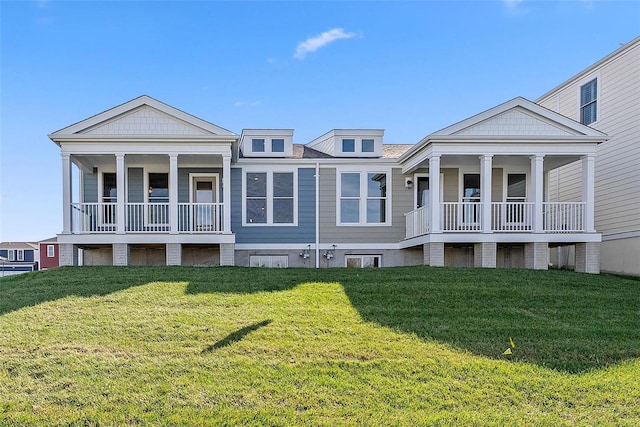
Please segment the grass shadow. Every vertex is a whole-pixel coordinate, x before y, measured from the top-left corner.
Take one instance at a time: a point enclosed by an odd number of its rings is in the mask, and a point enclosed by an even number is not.
[[[204,353],[202,354],[211,352],[215,350],[229,346],[244,339],[247,335],[265,326],[269,325],[272,321],[270,318],[261,322],[258,322],[242,328],[228,335],[224,338],[209,346],[201,352]]]

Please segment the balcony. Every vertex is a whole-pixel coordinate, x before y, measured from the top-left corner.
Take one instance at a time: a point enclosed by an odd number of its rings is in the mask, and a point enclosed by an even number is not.
[[[534,233],[534,202],[491,202],[491,233]],[[585,232],[585,202],[543,202],[542,207],[542,233],[578,233]],[[457,233],[482,232],[482,206],[481,202],[442,202],[440,206],[440,232],[447,233]],[[405,214],[406,228],[406,240],[433,232],[430,222],[430,210],[425,206]]]
[[[220,234],[228,232],[224,228],[224,207],[222,203],[177,203],[177,225],[176,232],[188,234],[199,233]],[[72,234],[91,234],[108,233],[115,234],[118,230],[118,203],[72,203]],[[127,203],[124,207],[125,216],[124,227],[124,233],[171,233],[171,205],[167,203]]]

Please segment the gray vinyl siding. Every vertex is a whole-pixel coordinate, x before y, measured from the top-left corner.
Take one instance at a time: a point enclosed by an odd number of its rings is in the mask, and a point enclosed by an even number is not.
[[[217,184],[220,190],[218,193],[220,198],[218,201],[219,203],[223,202],[223,193],[221,183],[223,178],[222,169],[220,168],[178,168],[178,203],[190,203],[190,185],[189,174],[194,173],[203,173],[218,174],[219,180]]]
[[[83,193],[83,202],[88,203],[98,203],[98,173],[82,173],[83,181],[82,189]]]
[[[605,235],[628,232],[640,231],[640,119],[640,77],[640,44],[636,43],[633,47],[593,70],[594,75],[599,72],[598,83],[600,87],[598,120],[590,126],[605,133],[611,138],[598,146],[595,168],[595,229]],[[577,162],[550,173],[550,201],[581,201],[581,163]],[[581,84],[587,83],[588,80],[571,81],[539,101],[540,105],[558,112],[575,120],[579,120],[578,103],[578,94]]]
[[[397,243],[405,238],[405,214],[413,209],[414,190],[405,188],[404,183],[404,177],[401,173],[401,168],[392,168],[391,185],[391,226],[336,226],[336,168],[321,168],[320,173],[320,242],[329,244],[352,243]]]
[[[128,181],[127,185],[128,197],[128,203],[140,203],[144,202],[144,188],[143,168],[128,168]]]
[[[311,244],[315,242],[315,168],[301,168],[297,169],[298,189],[298,226],[242,226],[242,178],[243,168],[231,168],[231,185],[232,189],[231,200],[232,210],[231,214],[232,230],[236,236],[236,244],[248,243],[281,244]]]

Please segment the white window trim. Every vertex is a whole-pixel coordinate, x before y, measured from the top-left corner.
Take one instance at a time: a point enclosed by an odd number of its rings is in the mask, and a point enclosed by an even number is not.
[[[392,226],[392,167],[377,167],[373,166],[369,167],[362,166],[360,167],[340,167],[336,169],[336,226],[341,227],[349,226],[360,227],[388,227]],[[385,173],[387,177],[386,212],[385,213],[386,222],[380,223],[366,223],[366,201],[368,197],[366,193],[367,187],[367,176],[371,173]],[[341,173],[360,173],[360,213],[359,217],[360,221],[357,223],[342,223],[340,214],[341,202]],[[362,203],[363,199],[365,203]]]
[[[361,267],[359,268],[366,268],[362,266],[362,262],[364,257],[377,258],[378,260],[378,267],[374,267],[374,268],[378,268],[382,267],[382,255],[378,254],[346,254],[344,258],[344,266],[347,267],[348,265],[348,260],[351,259],[360,259],[361,263]]]
[[[220,173],[189,173],[189,203],[196,203],[193,199],[194,192],[193,185],[194,178],[215,178],[216,186],[215,192],[216,194],[216,203],[221,204],[220,197],[220,189],[221,185],[220,178]]]
[[[458,202],[464,202],[464,175],[469,174],[474,174],[481,175],[481,172],[479,168],[469,168],[467,169],[463,168],[459,168],[458,185]],[[483,190],[481,186],[481,196]],[[493,167],[492,170],[493,173]]]
[[[298,167],[293,168],[289,166],[266,166],[249,166],[241,168],[242,180],[242,225],[250,227],[287,227],[298,226]],[[246,201],[247,197],[246,190],[246,177],[247,173],[266,173],[267,179],[267,192],[266,196],[267,202],[267,221],[264,223],[251,223],[247,221],[246,212]],[[293,223],[273,223],[273,173],[293,173]]]
[[[167,217],[168,222],[164,223],[156,222],[153,223],[149,222],[149,210],[148,206],[151,202],[149,200],[149,173],[155,173],[159,174],[164,172],[168,177],[168,194],[171,195],[171,174],[169,170],[163,166],[152,167],[143,167],[143,202],[145,206],[143,209],[144,227],[170,227],[170,222],[169,213]],[[177,201],[173,201],[168,197],[169,201],[168,203],[169,207],[173,203],[177,203]],[[128,193],[125,198],[128,199]]]
[[[583,124],[581,120],[581,91],[583,86],[591,81],[596,80],[596,121],[584,126],[590,126],[590,127],[599,123],[601,116],[601,86],[600,70],[583,78],[576,83],[576,122]]]
[[[12,262],[16,260],[16,255],[15,250],[10,249],[8,250],[7,251],[7,257],[8,261]]]
[[[525,174],[525,203],[531,199],[531,193],[532,189],[530,177],[530,171],[519,169],[510,170],[503,167],[503,188],[502,201],[507,203],[508,193],[508,175],[513,174]]]
[[[48,258],[52,258],[55,257],[55,245],[47,245],[47,256]]]
[[[417,209],[418,203],[418,187],[417,189],[418,178],[423,178],[425,177],[429,178],[430,174],[428,173],[414,173],[413,176],[413,208],[414,210]],[[442,203],[444,198],[444,173],[440,172],[440,177],[439,202]],[[431,185],[429,189],[431,192]]]
[[[20,261],[24,261],[24,250],[22,249],[17,249],[16,252],[16,260],[20,262]]]
[[[339,156],[352,157],[379,157],[382,152],[382,137],[378,136],[348,136],[336,136],[335,145],[337,147],[336,151]],[[362,140],[372,140],[374,145],[374,150],[366,152],[362,150]],[[343,149],[343,140],[354,140],[354,151],[345,152]]]
[[[116,197],[116,209],[114,213],[113,211],[114,222],[105,222],[103,205],[107,203],[114,203],[112,202],[106,202],[104,199],[104,179],[103,177],[105,173],[112,173],[116,175],[116,187],[118,181],[117,176],[117,172],[114,168],[108,167],[109,168],[100,169],[96,172],[98,176],[97,179],[97,202],[99,205],[98,212],[98,216],[99,226],[104,227],[115,227],[117,223],[117,204],[122,202]],[[125,178],[125,195],[126,193],[126,180]]]

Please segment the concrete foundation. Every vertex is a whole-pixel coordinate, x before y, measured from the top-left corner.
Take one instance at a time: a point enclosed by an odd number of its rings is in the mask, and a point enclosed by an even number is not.
[[[491,268],[496,268],[497,244],[494,242],[483,242],[474,244],[474,267]]]
[[[78,265],[78,249],[77,245],[69,244],[59,244],[59,266],[73,266]]]
[[[165,250],[166,252],[166,265],[181,265],[182,251],[181,244],[177,243],[168,243]]]
[[[534,242],[536,243],[526,243],[524,247],[525,268],[531,269],[542,270],[547,270],[549,265],[549,252],[548,243]]]
[[[235,243],[224,243],[220,245],[220,266],[231,266],[235,265]]]
[[[599,274],[600,272],[600,243],[590,242],[592,243],[579,243],[575,245],[576,257],[576,264],[575,271],[584,273]]]
[[[437,266],[445,266],[445,250],[444,243],[428,243],[423,245],[423,261],[424,265]]]

